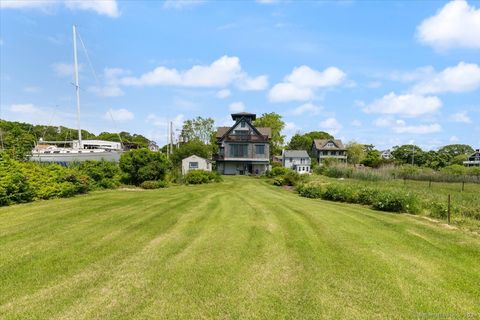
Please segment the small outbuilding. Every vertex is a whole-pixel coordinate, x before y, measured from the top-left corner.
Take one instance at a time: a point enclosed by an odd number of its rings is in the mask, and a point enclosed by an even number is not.
[[[182,160],[182,175],[184,175],[188,173],[188,171],[193,170],[198,170],[211,171],[212,169],[211,161],[207,159],[200,157],[196,155],[192,155],[192,156],[186,158]]]

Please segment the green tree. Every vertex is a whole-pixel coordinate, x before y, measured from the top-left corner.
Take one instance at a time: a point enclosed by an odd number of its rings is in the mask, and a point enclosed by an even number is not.
[[[474,150],[471,146],[463,144],[450,144],[452,145],[448,145],[444,146],[438,150],[438,153],[443,154],[449,155],[452,158],[458,155],[468,155],[473,154]]]
[[[179,144],[179,148],[174,149],[171,157],[171,161],[174,166],[180,166],[183,159],[188,157],[192,155],[196,155],[208,159],[211,157],[212,150],[211,147],[198,140],[193,140],[186,143]]]
[[[401,163],[408,164],[412,164],[412,159],[414,164],[420,166],[424,164],[425,158],[424,156],[425,152],[421,148],[415,145],[410,144],[406,145],[398,146],[393,147],[392,154],[395,160]]]
[[[147,149],[137,149],[135,150],[131,150],[122,154],[119,165],[121,169],[125,174],[125,180],[130,183],[138,185],[145,181],[156,180],[164,180],[166,174],[170,167],[170,163],[165,154],[157,152],[153,152]]]
[[[380,151],[373,149],[367,152],[365,157],[361,163],[366,166],[374,168],[378,168],[382,163],[382,159]]]
[[[285,124],[282,119],[282,116],[274,112],[269,113],[265,113],[260,117],[255,120],[253,124],[257,127],[267,127],[271,128],[272,134],[270,150],[270,155],[280,154],[284,143],[285,136],[281,134],[281,133],[285,126]]]
[[[214,124],[214,120],[211,118],[207,118],[197,117],[197,118],[184,121],[182,129],[180,136],[181,142],[187,142],[195,140],[198,140],[206,144],[210,143],[211,137],[215,131]]]
[[[325,132],[321,131],[313,131],[303,134],[303,135],[299,133],[295,134],[291,139],[288,145],[287,144],[287,149],[292,150],[306,150],[312,158],[313,155],[312,150],[312,144],[314,139],[333,139],[333,136]]]
[[[347,161],[350,163],[355,165],[361,163],[364,159],[366,155],[364,145],[354,142],[350,142],[346,145],[347,153]]]

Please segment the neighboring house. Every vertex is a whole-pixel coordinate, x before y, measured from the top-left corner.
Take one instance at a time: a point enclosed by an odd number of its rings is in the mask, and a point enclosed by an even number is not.
[[[387,160],[392,158],[392,155],[390,149],[386,149],[388,150],[381,151],[381,157],[382,159],[386,159]]]
[[[215,156],[217,170],[220,174],[233,175],[263,174],[269,167],[269,161],[271,132],[271,128],[257,128],[251,123],[256,119],[256,115],[249,113],[243,112],[241,113],[235,113],[231,115],[235,123],[232,127],[218,127],[216,135],[218,147],[218,152]]]
[[[480,149],[476,149],[475,153],[474,153],[468,157],[468,160],[463,162],[464,165],[469,167],[472,166],[480,166]]]
[[[151,151],[157,152],[157,150],[158,152],[160,148],[159,147],[156,143],[157,142],[152,141],[149,141],[148,149]]]
[[[198,170],[211,171],[212,169],[211,162],[208,160],[198,156],[194,155],[191,156],[186,158],[182,160],[182,175],[184,175],[188,173],[188,171],[193,170]]]
[[[307,152],[308,151],[302,150],[284,150],[282,153],[282,165],[287,168],[289,168],[299,173],[299,174],[310,173],[311,169],[311,161],[310,157]]]
[[[319,165],[322,164],[322,161],[327,158],[333,158],[339,160],[337,161],[346,162],[347,160],[347,156],[346,149],[343,144],[341,140],[337,139],[314,139],[312,146],[312,150],[314,155],[317,160]]]

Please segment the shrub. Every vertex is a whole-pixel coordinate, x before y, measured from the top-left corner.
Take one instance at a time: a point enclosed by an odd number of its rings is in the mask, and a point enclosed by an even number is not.
[[[106,189],[114,188],[119,185],[120,175],[120,171],[119,167],[116,163],[102,160],[103,161],[86,161],[79,164],[79,169],[83,174],[88,176],[92,181],[92,183],[95,188]]]
[[[166,173],[171,166],[169,161],[164,154],[158,152],[154,152],[147,149],[139,149],[135,150],[131,150],[123,154],[120,159],[120,168],[125,174],[124,178],[126,183],[131,183],[138,185],[145,181],[152,180],[164,180]]]
[[[351,187],[347,185],[335,184],[328,184],[322,194],[322,198],[327,200],[354,203],[358,202],[357,197],[355,190]]]
[[[320,186],[304,185],[299,185],[296,189],[300,196],[308,198],[321,198],[322,196],[322,190]]]
[[[149,180],[151,181],[145,181],[140,184],[140,187],[144,189],[154,189],[165,188],[167,187],[167,183],[164,181],[153,181]]]
[[[184,176],[183,181],[186,184],[201,184],[215,182],[220,182],[222,179],[220,175],[216,172],[210,172],[202,170],[191,170]]]
[[[0,205],[9,205],[13,203],[20,203],[32,201],[35,195],[34,191],[28,181],[27,177],[22,174],[18,172],[12,171],[14,172],[5,172],[0,178]]]
[[[290,171],[291,171],[290,169],[283,167],[275,167],[268,171],[267,170],[266,175],[267,177],[272,178],[285,175]]]
[[[376,195],[380,192],[376,189],[364,187],[359,190],[357,194],[357,199],[358,203],[366,205],[370,205],[374,203]]]
[[[383,191],[385,192],[380,192],[375,196],[375,200],[372,204],[372,208],[377,210],[394,212],[418,213],[419,209],[418,204],[418,199],[413,195],[405,193],[398,191]]]

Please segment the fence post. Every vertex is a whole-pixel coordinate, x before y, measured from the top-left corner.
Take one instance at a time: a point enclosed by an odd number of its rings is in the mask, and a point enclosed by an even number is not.
[[[448,224],[450,224],[451,210],[451,196],[452,195],[448,194],[448,203],[447,216],[447,220]]]
[[[429,183],[429,188],[431,188],[431,184],[432,182],[430,178]]]
[[[462,193],[464,190],[465,182],[463,179],[462,184]]]
[[[406,178],[405,177],[403,178],[404,184],[405,186],[406,184]]]

